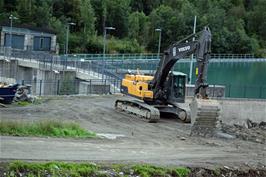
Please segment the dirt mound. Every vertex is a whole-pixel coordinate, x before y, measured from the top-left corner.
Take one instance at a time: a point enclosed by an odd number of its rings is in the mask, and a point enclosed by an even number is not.
[[[237,125],[239,124],[230,125],[223,123],[221,123],[221,127],[223,132],[234,136],[237,138],[248,141],[256,142],[258,143],[265,144],[266,142],[266,122],[259,122],[261,123],[252,122],[251,120],[247,120],[247,121],[246,125]]]

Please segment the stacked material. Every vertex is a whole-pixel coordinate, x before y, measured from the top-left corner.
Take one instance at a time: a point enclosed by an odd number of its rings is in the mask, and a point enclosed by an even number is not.
[[[15,97],[15,101],[25,101],[32,102],[34,98],[32,96],[30,93],[31,91],[31,85],[22,85],[18,87]]]
[[[0,102],[6,104],[11,104],[15,96],[18,86],[18,84],[13,84],[7,85],[6,83],[2,83],[1,81],[0,86]]]

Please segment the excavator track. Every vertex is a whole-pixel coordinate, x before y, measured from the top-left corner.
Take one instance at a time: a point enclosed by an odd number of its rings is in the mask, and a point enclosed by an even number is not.
[[[203,99],[194,98],[191,104],[190,103],[191,115],[191,121],[192,125],[191,132],[191,136],[197,136],[210,137],[215,136],[215,135],[218,130],[218,121],[221,113],[221,107],[218,101],[217,100]]]
[[[118,99],[120,100],[116,100],[115,105],[115,109],[120,112],[124,112],[132,114],[150,123],[157,123],[160,118],[160,113],[158,109],[143,102],[136,100]]]

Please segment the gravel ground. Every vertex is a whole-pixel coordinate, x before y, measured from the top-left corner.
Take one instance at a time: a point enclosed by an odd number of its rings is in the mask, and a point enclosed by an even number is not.
[[[145,162],[164,166],[173,165],[179,165],[209,167],[225,166],[240,167],[256,167],[265,168],[266,164],[266,152],[265,143],[253,141],[237,137],[233,139],[213,138],[209,139],[189,136],[190,132],[190,124],[184,124],[175,119],[163,118],[157,123],[147,123],[128,115],[116,112],[113,107],[116,98],[122,98],[118,95],[112,95],[108,96],[78,97],[58,97],[54,99],[49,98],[44,100],[41,104],[22,107],[12,105],[7,108],[0,108],[0,115],[2,120],[17,120],[32,121],[46,119],[53,119],[73,121],[78,123],[84,128],[102,134],[107,134],[121,137],[114,139],[70,139],[48,138],[24,137],[15,137],[1,136],[0,145],[1,150],[0,157],[2,161],[17,159],[26,160],[38,160],[87,161],[125,163],[134,163]]]

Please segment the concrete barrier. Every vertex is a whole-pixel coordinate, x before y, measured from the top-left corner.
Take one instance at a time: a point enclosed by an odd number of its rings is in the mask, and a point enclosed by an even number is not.
[[[232,123],[241,124],[245,123],[247,119],[249,119],[257,122],[266,121],[266,100],[262,100],[242,99],[222,99],[224,100],[219,100],[220,103],[222,108],[222,113],[221,117],[222,121],[232,124]]]

